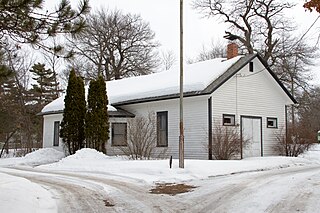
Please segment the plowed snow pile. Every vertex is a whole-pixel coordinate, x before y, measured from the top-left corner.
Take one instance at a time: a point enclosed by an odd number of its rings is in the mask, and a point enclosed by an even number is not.
[[[83,159],[90,160],[105,160],[111,158],[103,153],[96,150],[87,148],[83,148],[83,149],[76,151],[77,152],[73,155],[68,156],[60,161],[66,161]]]
[[[106,155],[96,150],[87,148],[83,148],[83,149],[76,151],[76,153],[72,155],[70,155],[62,159],[58,162],[54,164],[50,165],[46,165],[46,166],[51,167],[63,167],[67,166],[83,168],[92,168],[92,169],[100,167],[105,167],[107,163],[111,161],[112,162],[123,159],[123,157],[109,156]]]
[[[64,153],[51,148],[45,148],[34,151],[28,154],[24,157],[26,165],[27,164],[36,164],[38,165],[51,163],[56,162],[60,160],[65,157],[65,155]]]
[[[32,166],[46,164],[57,162],[66,156],[65,155],[65,154],[52,148],[43,148],[30,153],[23,157],[19,157],[2,159],[0,161],[0,166],[9,166],[24,165],[28,165]]]

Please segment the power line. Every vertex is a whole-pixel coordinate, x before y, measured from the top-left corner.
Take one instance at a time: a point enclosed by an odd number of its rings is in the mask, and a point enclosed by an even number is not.
[[[311,29],[316,23],[320,17],[320,15],[318,15],[318,16],[315,20],[307,30],[301,37],[291,48],[291,49],[296,46],[296,45],[302,41],[302,40]]]

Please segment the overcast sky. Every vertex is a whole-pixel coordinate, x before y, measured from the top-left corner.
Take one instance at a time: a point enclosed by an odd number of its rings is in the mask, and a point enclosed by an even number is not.
[[[90,0],[90,5],[93,11],[101,7],[112,9],[116,8],[131,13],[140,14],[145,21],[149,22],[151,29],[156,33],[156,40],[160,42],[161,46],[161,50],[166,51],[173,50],[177,57],[179,52],[179,6],[180,0]],[[223,22],[214,18],[209,19],[204,17],[196,11],[192,9],[191,4],[194,0],[184,0],[184,42],[185,58],[191,58],[196,56],[202,49],[203,45],[210,45],[212,38],[216,41],[223,40],[224,33],[227,28]],[[307,30],[318,15],[317,13],[306,12],[302,6],[304,0],[291,0],[292,2],[296,2],[297,6],[286,14],[297,22],[298,33],[301,35],[307,31]],[[313,29],[306,36],[310,41],[319,35],[320,19]],[[80,0],[71,0],[71,3],[75,6]],[[51,1],[47,0],[46,3],[52,4],[56,1]],[[320,71],[317,81],[320,82]]]

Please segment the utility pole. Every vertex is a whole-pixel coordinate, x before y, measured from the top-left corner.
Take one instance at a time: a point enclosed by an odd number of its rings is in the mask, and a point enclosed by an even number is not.
[[[183,0],[180,0],[180,122],[179,127],[180,127],[179,146],[179,168],[184,168],[184,133],[183,114]]]

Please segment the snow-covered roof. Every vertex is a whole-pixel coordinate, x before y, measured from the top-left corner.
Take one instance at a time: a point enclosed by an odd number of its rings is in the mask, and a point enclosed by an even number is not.
[[[179,65],[166,71],[140,76],[110,81],[107,82],[107,91],[109,102],[108,111],[117,110],[110,105],[126,101],[153,97],[157,97],[179,93],[180,74]],[[228,60],[224,58],[218,58],[184,66],[184,92],[202,91],[209,85],[225,72],[242,57],[238,56]],[[62,96],[47,105],[42,109],[42,113],[61,111],[64,109],[64,96]]]

